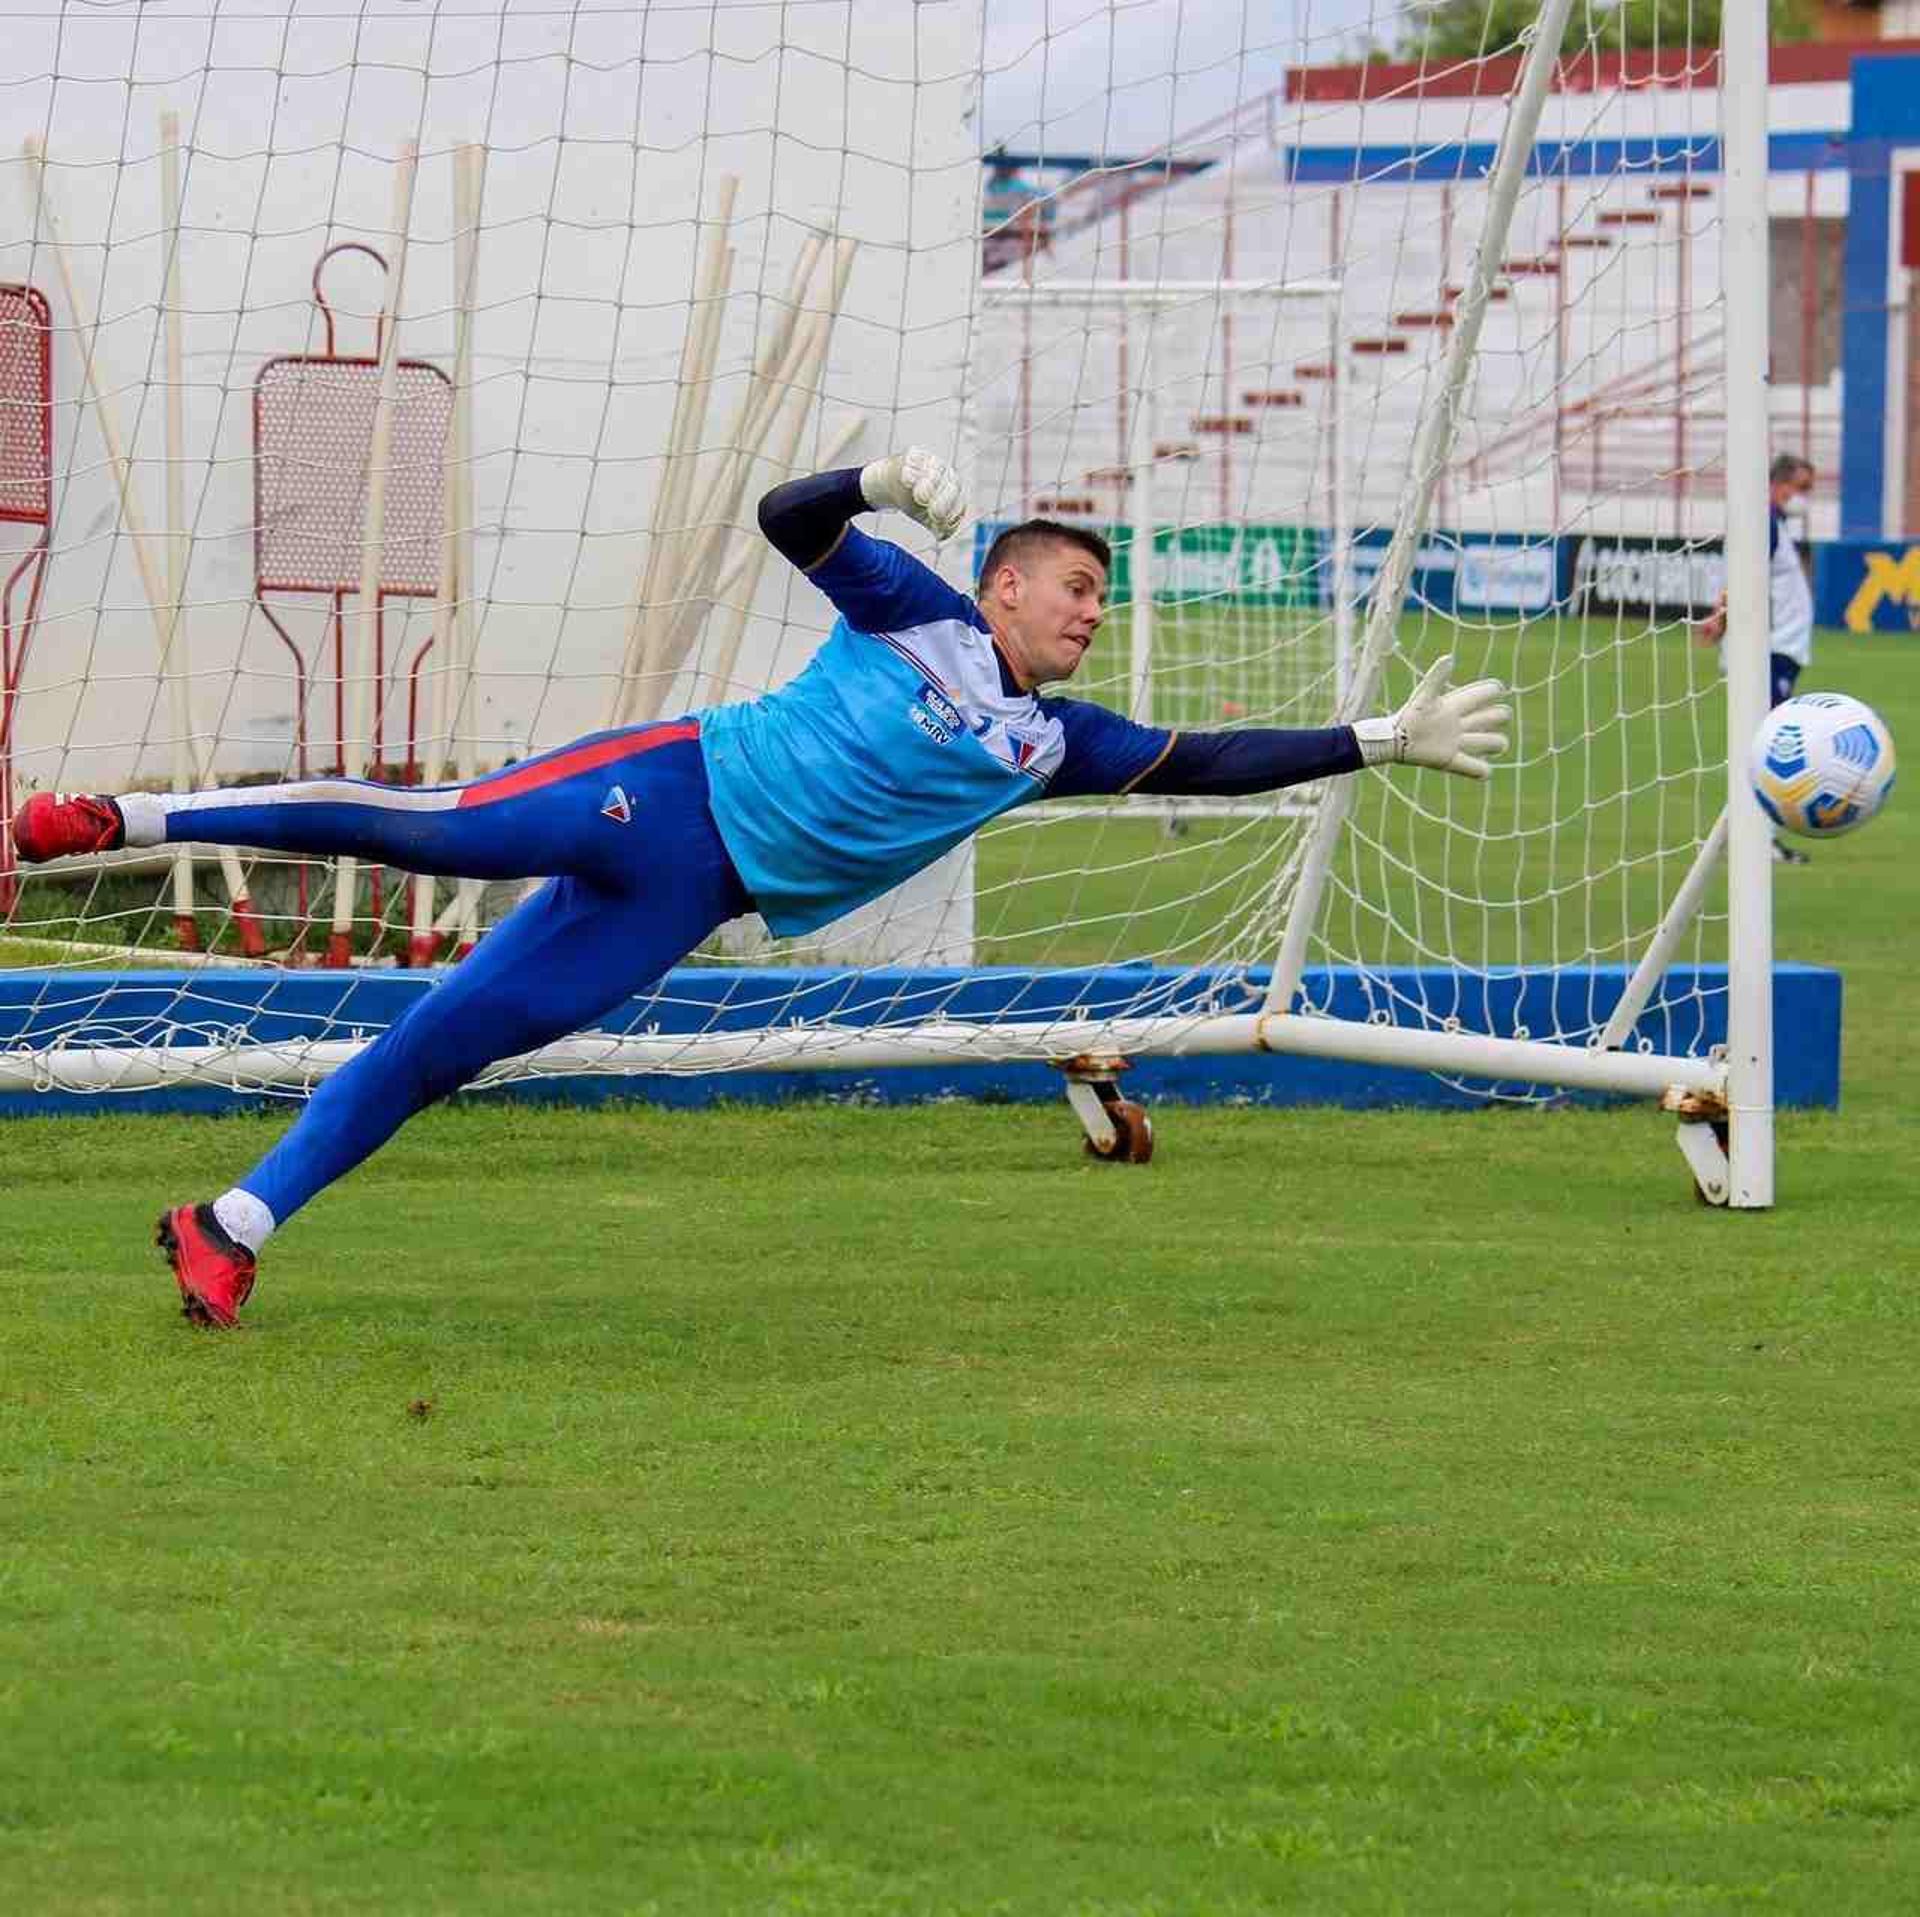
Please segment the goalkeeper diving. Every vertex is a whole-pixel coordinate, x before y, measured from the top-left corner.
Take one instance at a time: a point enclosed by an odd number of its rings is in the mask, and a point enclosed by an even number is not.
[[[216,1199],[169,1208],[158,1227],[189,1321],[231,1327],[253,1287],[260,1247],[312,1197],[370,1155],[412,1114],[459,1089],[496,1060],[532,1051],[603,1018],[655,983],[724,922],[757,910],[776,935],[805,935],[898,885],[998,815],[1033,799],[1099,794],[1246,795],[1398,763],[1482,779],[1507,745],[1504,688],[1494,679],[1450,687],[1451,658],[1436,661],[1397,713],[1324,729],[1166,730],[1043,689],[1073,678],[1106,615],[1111,551],[1093,532],[1040,518],[1010,527],[991,543],[971,598],[895,544],[868,536],[851,522],[866,511],[899,511],[944,541],[965,517],[961,479],[940,456],[918,449],[777,486],[759,504],[761,531],[832,603],[840,617],[808,666],[787,685],[754,700],[595,735],[464,784],[405,788],[341,777],[189,794],[34,795],[12,822],[22,861],[189,841],[368,860],[453,878],[549,878],[375,1041],[323,1084],[268,1154]]]

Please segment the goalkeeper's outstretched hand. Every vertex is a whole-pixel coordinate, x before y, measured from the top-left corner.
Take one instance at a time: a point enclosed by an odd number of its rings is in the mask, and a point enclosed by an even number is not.
[[[1496,678],[1448,689],[1454,658],[1447,654],[1430,668],[1406,703],[1392,716],[1357,721],[1354,731],[1366,764],[1407,763],[1483,780],[1490,775],[1489,757],[1505,753],[1509,743],[1505,730],[1511,708],[1500,702],[1507,688]]]
[[[923,448],[911,448],[870,463],[861,470],[860,489],[870,508],[899,510],[931,530],[940,541],[952,536],[965,515],[966,503],[959,473],[938,454]]]

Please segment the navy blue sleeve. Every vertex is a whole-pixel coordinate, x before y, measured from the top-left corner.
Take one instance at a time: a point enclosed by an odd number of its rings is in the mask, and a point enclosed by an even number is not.
[[[858,632],[887,633],[939,620],[957,619],[977,627],[982,625],[973,601],[943,580],[926,565],[893,543],[874,539],[849,524],[835,549],[806,573]]]
[[[1163,729],[1139,725],[1103,707],[1069,697],[1047,697],[1036,702],[1046,714],[1062,723],[1066,754],[1047,786],[1048,797],[1060,797],[1118,793],[1129,789],[1166,754],[1175,736]]]
[[[1236,796],[1257,793],[1359,770],[1365,761],[1351,726],[1318,729],[1243,728],[1178,734],[1167,752],[1131,789],[1145,793],[1190,796]]]
[[[870,510],[861,488],[861,468],[849,467],[804,476],[774,487],[760,499],[757,516],[762,533],[783,556],[803,571],[817,564],[830,553],[845,526],[856,515]]]

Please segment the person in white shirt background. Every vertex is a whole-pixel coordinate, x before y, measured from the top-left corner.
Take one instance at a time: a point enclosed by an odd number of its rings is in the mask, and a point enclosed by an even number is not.
[[[1769,591],[1770,703],[1776,706],[1793,695],[1802,670],[1811,663],[1815,607],[1810,583],[1787,517],[1811,493],[1816,472],[1810,462],[1798,454],[1782,453],[1774,459],[1769,470],[1770,526]],[[1728,622],[1725,592],[1711,614],[1696,627],[1701,643],[1722,643]],[[1775,837],[1774,856],[1779,863],[1808,864],[1808,854]]]

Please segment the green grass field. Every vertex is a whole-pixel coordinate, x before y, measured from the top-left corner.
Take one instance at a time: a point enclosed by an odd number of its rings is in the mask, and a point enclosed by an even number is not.
[[[1920,1353],[1912,1177],[1920,1126],[1910,986],[1920,815],[1904,792],[1873,828],[1778,878],[1779,955],[1843,965],[1848,995],[1844,1109],[1782,1118],[1779,1209],[1735,1217],[1695,1205],[1667,1121],[1648,1111],[1433,1114],[1166,1110],[1150,1169],[1090,1165],[1064,1107],[555,1112],[472,1106],[431,1114],[274,1241],[242,1334],[189,1332],[147,1234],[161,1202],[214,1190],[258,1155],[280,1119],[9,1123],[0,1283],[0,1901],[24,1913],[1011,1913],[1911,1911],[1920,1877],[1920,1551],[1912,1406]],[[1905,640],[1821,638],[1819,681],[1871,697],[1903,740],[1920,740],[1920,658]]]

